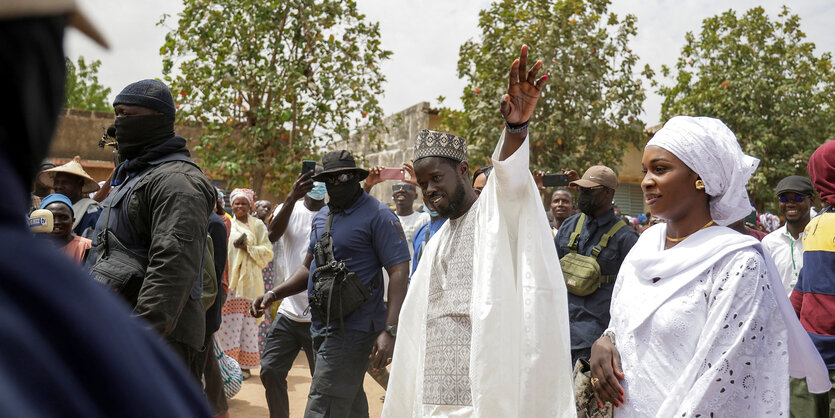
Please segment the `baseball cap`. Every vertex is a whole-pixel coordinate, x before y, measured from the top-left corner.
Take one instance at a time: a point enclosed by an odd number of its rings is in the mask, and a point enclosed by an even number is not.
[[[618,185],[617,177],[613,170],[605,166],[598,165],[589,168],[583,175],[581,179],[571,182],[571,185],[585,188],[589,188],[599,186],[604,186],[611,189],[616,189]]]

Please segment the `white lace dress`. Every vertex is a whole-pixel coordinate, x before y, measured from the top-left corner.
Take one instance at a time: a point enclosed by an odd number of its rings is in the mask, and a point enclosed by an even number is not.
[[[615,417],[750,417],[787,416],[789,395],[788,374],[787,330],[775,298],[784,296],[773,289],[767,276],[768,269],[760,252],[751,246],[725,252],[717,252],[708,266],[697,263],[691,269],[641,269],[653,256],[645,253],[622,270],[613,297],[610,330],[615,333],[624,371],[625,403],[615,410]],[[679,256],[694,253],[679,251],[658,251],[657,257],[672,257],[672,262]]]

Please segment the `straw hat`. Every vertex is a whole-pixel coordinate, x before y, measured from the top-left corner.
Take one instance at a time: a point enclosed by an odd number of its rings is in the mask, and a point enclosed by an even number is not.
[[[56,173],[65,173],[78,176],[84,179],[84,184],[82,187],[82,193],[89,193],[97,191],[100,188],[96,181],[84,170],[81,164],[80,156],[76,156],[70,161],[63,165],[43,171],[38,174],[37,179],[44,186],[52,188],[54,187],[54,180]]]

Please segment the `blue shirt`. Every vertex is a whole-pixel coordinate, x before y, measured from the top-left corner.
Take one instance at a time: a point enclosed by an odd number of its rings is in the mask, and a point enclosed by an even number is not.
[[[591,345],[599,338],[610,322],[610,303],[615,282],[604,284],[595,292],[583,297],[568,293],[568,308],[571,344],[572,364],[579,358],[589,359]],[[629,251],[638,239],[637,232],[626,226],[619,229],[600,253],[597,259],[602,275],[617,275],[621,264]],[[598,244],[602,236],[610,230],[619,219],[614,214],[613,209],[597,218],[586,216],[578,241],[578,254],[589,256],[594,246]],[[575,214],[564,221],[560,226],[555,242],[558,255],[561,259],[571,251],[567,245],[581,215]]]
[[[362,196],[348,209],[334,214],[330,231],[333,241],[333,251],[336,259],[344,261],[349,270],[355,273],[371,292],[371,297],[355,311],[343,318],[344,328],[368,332],[379,332],[384,328],[386,316],[386,307],[383,300],[382,268],[387,268],[410,260],[407,241],[398,217],[383,203],[363,192]],[[324,232],[329,210],[327,206],[319,211],[313,219],[308,253],[313,254],[313,248]],[[317,331],[324,329],[324,322],[314,313],[312,317],[312,330]],[[315,256],[310,267],[310,273],[308,283],[308,294],[312,291],[313,286],[312,275],[317,266]],[[329,330],[338,329],[341,323],[337,320],[329,323]]]
[[[426,246],[426,242],[440,229],[442,225],[446,222],[447,218],[442,218],[440,219],[432,220],[419,228],[416,232],[413,241],[414,259],[412,265],[412,270],[410,276],[413,275],[416,270],[419,260],[419,255],[421,254],[421,250]],[[428,230],[428,238],[425,236]]]

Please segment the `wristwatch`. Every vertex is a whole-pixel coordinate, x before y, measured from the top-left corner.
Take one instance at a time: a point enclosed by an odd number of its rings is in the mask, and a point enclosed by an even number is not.
[[[399,327],[395,324],[396,325],[389,325],[385,327],[384,331],[388,333],[393,337],[396,337],[397,331],[397,327]]]

